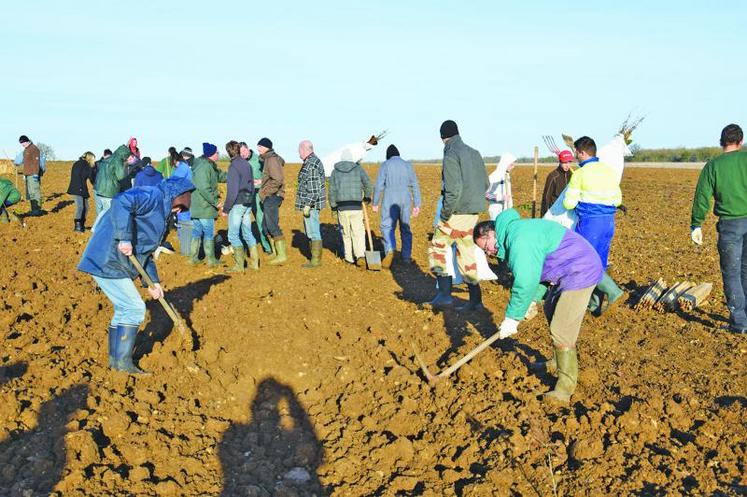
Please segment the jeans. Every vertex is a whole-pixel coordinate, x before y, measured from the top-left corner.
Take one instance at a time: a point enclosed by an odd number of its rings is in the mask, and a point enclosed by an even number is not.
[[[237,204],[232,207],[228,216],[228,240],[233,247],[239,248],[243,248],[242,237],[248,248],[255,246],[257,242],[252,232],[252,224],[251,207],[246,205]]]
[[[74,200],[76,208],[75,215],[74,219],[80,221],[85,222],[86,215],[88,211],[88,199],[79,195],[73,195]]]
[[[402,259],[407,260],[411,259],[412,243],[412,233],[410,227],[410,209],[408,204],[393,204],[388,207],[388,212],[382,211],[380,226],[384,242],[385,254],[395,251],[397,246],[396,237],[396,231],[398,222],[402,241]]]
[[[280,229],[279,222],[279,210],[283,200],[282,198],[276,195],[271,195],[266,197],[262,204],[264,216],[263,221],[263,231],[272,238],[279,238],[283,236],[282,230]]]
[[[303,219],[305,232],[308,238],[313,241],[320,241],[322,240],[320,228],[320,213],[318,209],[311,209],[310,214],[308,218],[304,217]]]
[[[111,206],[112,198],[105,197],[95,194],[95,197],[97,205],[97,216],[91,229],[91,232],[94,232],[96,226],[104,214]]]
[[[109,299],[112,303],[114,308],[114,314],[111,321],[111,326],[126,325],[138,326],[144,321],[146,306],[133,281],[127,278],[117,279],[110,279],[92,276],[102,291]]]
[[[720,257],[720,265],[727,304],[730,314],[730,326],[740,330],[747,330],[747,316],[745,312],[745,307],[747,284],[747,218],[729,220],[720,220],[717,225],[719,236],[717,245]]]
[[[197,219],[193,218],[191,221],[192,225],[192,240],[199,240],[203,238],[210,239],[212,240],[214,236],[214,230],[215,220],[211,218],[209,219]]]
[[[191,251],[192,227],[191,220],[180,220],[177,224],[177,231],[179,242],[180,254],[184,256],[191,256]]]

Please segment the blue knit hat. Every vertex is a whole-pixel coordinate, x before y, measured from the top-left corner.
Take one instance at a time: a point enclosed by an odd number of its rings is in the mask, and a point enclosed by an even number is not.
[[[206,157],[210,157],[216,153],[217,151],[217,146],[213,144],[207,142],[203,142],[202,146],[203,148],[203,155]]]

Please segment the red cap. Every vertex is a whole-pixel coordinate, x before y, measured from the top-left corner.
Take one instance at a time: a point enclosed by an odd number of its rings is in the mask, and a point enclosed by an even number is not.
[[[572,162],[574,161],[574,157],[572,153],[568,150],[563,150],[558,154],[559,162],[561,163]]]

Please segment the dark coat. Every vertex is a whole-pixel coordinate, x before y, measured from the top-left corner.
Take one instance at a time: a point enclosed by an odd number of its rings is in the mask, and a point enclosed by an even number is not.
[[[133,247],[133,253],[155,283],[160,281],[151,255],[159,245],[167,228],[167,220],[171,213],[173,199],[185,192],[194,190],[193,184],[185,178],[174,178],[161,182],[158,186],[133,188],[115,196],[112,200],[110,209],[105,212],[98,222],[94,233],[88,243],[78,266],[78,270],[103,278],[116,279],[128,278],[135,279],[139,274],[129,260],[118,249],[119,241],[129,241]]]
[[[252,169],[248,161],[237,155],[231,161],[227,174],[227,191],[225,201],[222,209],[224,213],[228,214],[234,205],[252,205],[254,198],[254,179]]]
[[[443,183],[443,207],[441,213],[441,219],[447,221],[453,214],[479,214],[486,209],[485,193],[489,187],[489,181],[484,162],[479,152],[465,144],[459,135],[455,135],[445,144],[442,175]]]
[[[149,186],[155,186],[159,184],[164,179],[162,174],[154,168],[153,164],[148,164],[135,175],[134,182],[134,187]]]
[[[571,171],[563,171],[560,165],[549,174],[546,180],[543,193],[541,205],[541,216],[543,216],[552,206],[570,181]]]
[[[80,196],[84,198],[89,198],[89,192],[87,184],[87,181],[93,182],[91,166],[84,159],[80,159],[74,163],[71,169],[71,173],[69,185],[67,190],[67,194]]]

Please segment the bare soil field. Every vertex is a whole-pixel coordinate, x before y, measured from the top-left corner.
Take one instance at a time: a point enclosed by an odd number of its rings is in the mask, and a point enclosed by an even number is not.
[[[70,163],[54,163],[42,181],[47,216],[27,219],[28,227],[0,224],[0,290],[0,496],[203,495],[246,496],[454,496],[747,495],[747,338],[719,330],[727,315],[718,264],[714,218],[704,228],[706,244],[694,248],[689,239],[689,211],[698,170],[628,169],[622,187],[628,216],[619,215],[609,272],[632,296],[654,278],[714,282],[714,291],[705,306],[690,313],[635,312],[628,304],[603,317],[585,319],[579,340],[580,385],[569,407],[547,407],[536,396],[552,387],[554,378],[532,372],[527,365],[551,352],[548,326],[541,316],[521,325],[519,334],[485,351],[451,378],[431,388],[422,378],[410,343],[415,343],[426,362],[436,369],[447,366],[496,331],[509,297],[510,276],[498,267],[499,281],[482,284],[486,312],[462,315],[452,311],[435,313],[421,305],[434,296],[434,280],[428,270],[426,251],[440,183],[439,167],[417,167],[425,199],[422,214],[413,222],[415,264],[377,273],[349,267],[335,255],[339,248],[331,211],[323,211],[324,266],[312,271],[301,269],[307,255],[300,213],[293,211],[293,186],[281,210],[281,223],[291,244],[288,264],[232,276],[205,266],[189,267],[179,255],[165,255],[157,262],[167,296],[194,330],[195,350],[184,350],[167,314],[152,300],[135,356],[151,376],[136,378],[107,369],[106,330],[112,307],[90,278],[74,269],[90,235],[73,233],[73,201],[66,193]],[[513,183],[517,206],[531,201],[531,168],[517,168]],[[285,173],[294,180],[299,166],[290,165]],[[466,289],[459,288],[455,296],[466,300]],[[541,169],[540,188],[550,168]],[[226,220],[217,223],[225,238]]]

